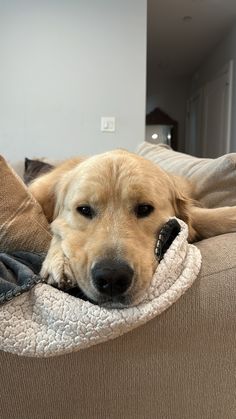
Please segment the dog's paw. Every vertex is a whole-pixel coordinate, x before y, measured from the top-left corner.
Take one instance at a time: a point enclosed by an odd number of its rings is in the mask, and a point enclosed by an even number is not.
[[[40,274],[43,279],[43,281],[60,289],[68,289],[77,284],[76,283],[67,258],[62,254],[61,255],[57,255],[52,258],[50,255],[47,256],[42,266]]]

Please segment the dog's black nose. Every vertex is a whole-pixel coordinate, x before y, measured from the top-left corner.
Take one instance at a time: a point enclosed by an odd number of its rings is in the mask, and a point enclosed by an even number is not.
[[[120,295],[127,291],[131,284],[134,273],[133,269],[125,262],[121,261],[116,261],[107,259],[96,263],[92,269],[92,277],[93,283],[96,288],[99,292],[103,294],[111,297],[115,297]]]

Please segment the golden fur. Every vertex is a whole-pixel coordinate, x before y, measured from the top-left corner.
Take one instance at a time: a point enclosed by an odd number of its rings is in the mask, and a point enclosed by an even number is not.
[[[42,276],[50,283],[57,283],[60,288],[67,283],[74,285],[78,284],[86,296],[97,303],[118,307],[137,303],[148,286],[158,263],[153,253],[158,233],[169,217],[176,216],[185,221],[189,227],[189,240],[192,241],[236,230],[236,207],[228,207],[217,209],[202,209],[194,200],[194,191],[187,181],[169,174],[153,163],[139,156],[123,150],[116,150],[86,159],[77,158],[66,161],[49,173],[35,180],[30,187],[31,192],[40,203],[51,226],[53,237],[50,248],[42,269]],[[91,271],[95,263],[103,259],[116,260],[125,260],[134,271],[133,281],[123,300],[119,298],[107,299],[96,290],[91,279]],[[134,209],[139,204],[153,205],[154,210],[147,217],[137,218]],[[85,217],[78,212],[76,208],[87,204],[97,213],[92,219]]]

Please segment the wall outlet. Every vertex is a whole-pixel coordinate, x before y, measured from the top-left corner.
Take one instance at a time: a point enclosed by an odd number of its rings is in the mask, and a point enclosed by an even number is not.
[[[115,132],[115,117],[101,117],[101,131],[104,132]]]

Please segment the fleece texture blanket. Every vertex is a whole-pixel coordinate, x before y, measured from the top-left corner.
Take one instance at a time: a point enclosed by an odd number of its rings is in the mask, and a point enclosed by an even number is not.
[[[20,355],[36,357],[48,357],[67,353],[92,346],[117,337],[145,323],[161,313],[177,301],[192,284],[199,273],[201,262],[201,256],[199,251],[194,245],[187,243],[188,230],[187,226],[182,220],[177,220],[180,226],[180,231],[162,258],[153,277],[149,288],[138,306],[121,309],[107,309],[67,294],[46,284],[40,283],[35,286],[29,291],[0,306],[0,349],[9,352]]]

